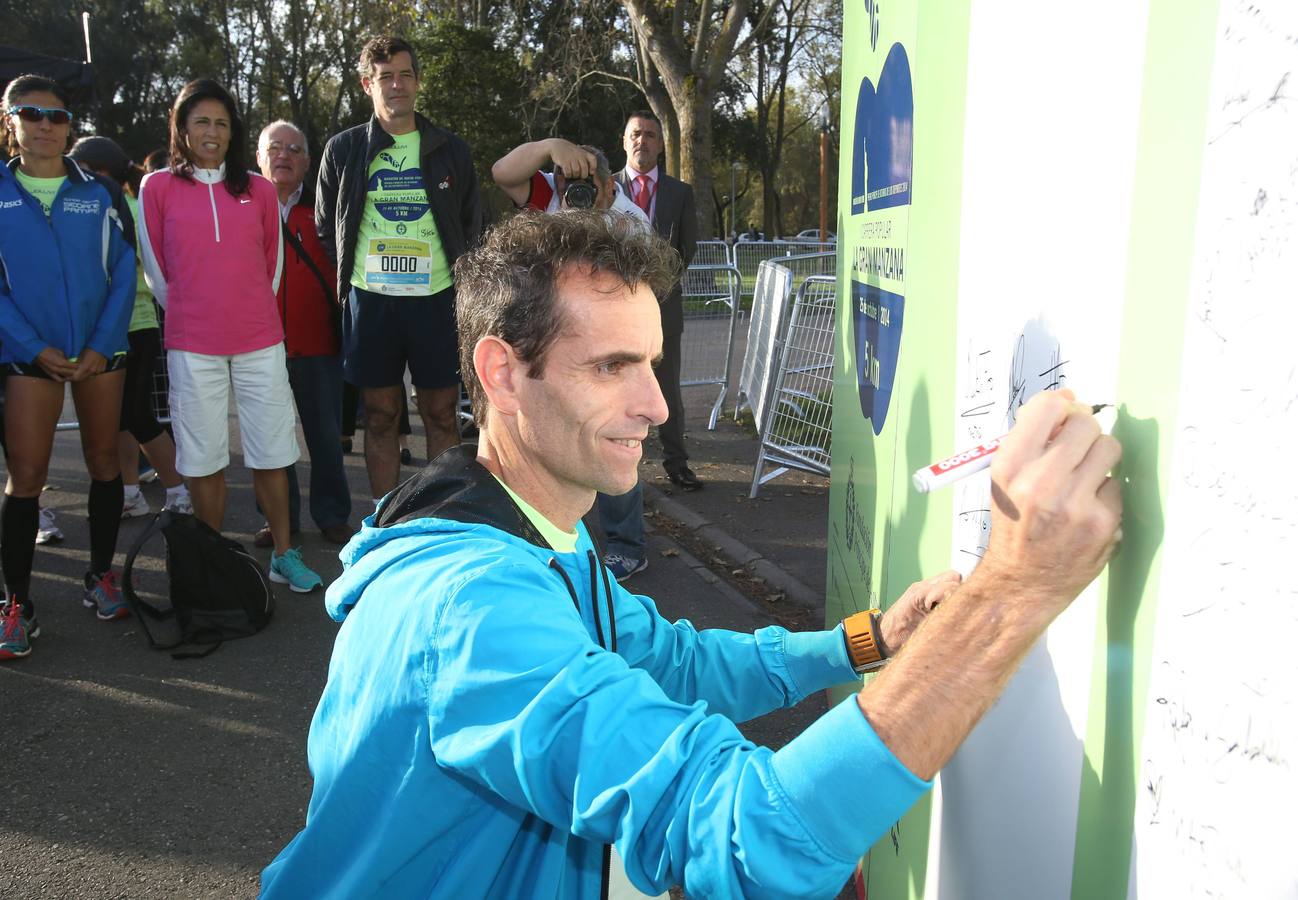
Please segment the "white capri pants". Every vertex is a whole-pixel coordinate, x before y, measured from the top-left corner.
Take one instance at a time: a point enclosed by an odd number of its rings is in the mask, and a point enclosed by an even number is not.
[[[284,468],[298,461],[300,453],[297,441],[295,408],[287,373],[284,344],[278,343],[263,349],[235,355],[210,355],[178,350],[168,350],[169,401],[177,453],[176,466],[181,475],[198,478],[220,472],[229,465],[229,396],[233,386],[245,466],[251,469],[266,470]]]

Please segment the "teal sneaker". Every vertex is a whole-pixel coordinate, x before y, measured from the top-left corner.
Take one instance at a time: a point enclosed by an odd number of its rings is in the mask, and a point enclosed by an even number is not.
[[[0,617],[0,660],[5,660],[25,657],[30,654],[30,642],[39,632],[39,627],[34,618],[28,619],[21,614],[21,606],[15,601],[11,600],[4,607],[3,613]]]
[[[322,578],[305,564],[298,549],[293,547],[280,556],[272,552],[269,575],[271,581],[280,584],[287,584],[293,592],[308,593],[323,586]]]
[[[88,573],[84,578],[85,590],[83,605],[87,608],[94,609],[98,618],[103,622],[130,616],[130,610],[123,598],[121,590],[117,584],[115,572],[109,570],[98,577]]]

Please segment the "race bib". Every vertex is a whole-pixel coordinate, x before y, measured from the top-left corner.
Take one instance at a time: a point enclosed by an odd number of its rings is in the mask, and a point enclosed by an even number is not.
[[[385,238],[369,240],[364,274],[367,291],[389,295],[427,295],[431,293],[431,244],[427,241],[408,238]]]

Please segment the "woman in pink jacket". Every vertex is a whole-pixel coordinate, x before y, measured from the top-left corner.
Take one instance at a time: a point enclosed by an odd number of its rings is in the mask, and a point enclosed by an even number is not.
[[[283,252],[277,193],[272,184],[249,169],[245,126],[229,93],[215,81],[200,79],[187,84],[176,99],[170,118],[170,168],[146,176],[140,190],[140,250],[149,287],[166,312],[164,337],[170,383],[169,401],[177,450],[177,469],[187,478],[196,516],[219,532],[226,502],[225,469],[229,462],[227,409],[233,386],[245,463],[253,472],[254,491],[275,539],[269,577],[301,593],[320,587],[321,581],[290,545],[286,467],[298,459],[294,410],[276,301]]]

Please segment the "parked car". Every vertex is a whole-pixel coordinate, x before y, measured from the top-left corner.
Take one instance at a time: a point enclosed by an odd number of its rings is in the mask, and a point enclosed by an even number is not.
[[[801,242],[811,242],[832,243],[836,243],[836,234],[829,231],[823,241],[820,235],[819,228],[803,229],[795,236],[790,240]]]

